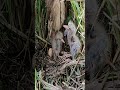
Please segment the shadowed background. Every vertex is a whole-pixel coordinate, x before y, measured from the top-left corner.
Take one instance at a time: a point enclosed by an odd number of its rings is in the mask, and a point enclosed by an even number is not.
[[[34,33],[35,29],[34,24],[35,24],[34,15],[34,0],[0,0],[0,90],[33,90],[34,88],[34,70],[32,70],[32,57],[34,53]]]

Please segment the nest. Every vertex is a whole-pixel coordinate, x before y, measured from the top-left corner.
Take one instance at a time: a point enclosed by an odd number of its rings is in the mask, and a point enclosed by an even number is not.
[[[37,68],[38,66],[37,70],[40,75],[38,75],[44,77],[42,78],[41,78],[37,84],[39,87],[39,83],[41,82],[44,89],[48,89],[46,88],[49,87],[49,90],[81,90],[79,89],[84,88],[83,86],[84,82],[85,68],[84,70],[85,66],[85,60],[80,58],[78,58],[75,60],[71,60],[70,56],[71,57],[72,56],[68,53],[70,52],[62,52],[62,55],[58,57],[56,61],[55,61],[44,53],[42,52],[44,51],[40,51],[35,53],[37,54],[35,55],[37,63],[36,62],[37,66],[36,64]],[[67,85],[68,83],[64,82],[64,77],[65,77],[68,71],[69,71],[70,74],[73,71],[70,71],[70,67],[74,67],[79,68],[77,67],[81,68],[81,73],[78,74],[80,75],[77,75],[74,73],[68,77],[70,80],[69,79],[69,85]],[[41,63],[44,67],[45,66],[44,70],[38,69],[40,68],[39,66]],[[48,80],[52,80],[55,84],[54,86],[52,83],[48,83]],[[63,82],[60,83],[62,84],[58,83],[59,81],[59,79],[63,80]],[[71,81],[71,77],[73,79],[74,79],[73,81]],[[74,80],[76,81],[74,83]],[[77,89],[74,88],[76,87]]]

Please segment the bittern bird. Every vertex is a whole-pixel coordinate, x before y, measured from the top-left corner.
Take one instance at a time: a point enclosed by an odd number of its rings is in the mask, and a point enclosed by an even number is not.
[[[62,32],[59,31],[55,33],[52,33],[52,40],[51,38],[52,42],[51,40],[52,44],[52,48],[53,54],[54,59],[58,58],[56,57],[59,56],[59,52],[60,54],[62,47],[63,42],[64,44],[63,36]]]
[[[80,51],[81,45],[80,41],[76,34],[77,29],[76,28],[73,22],[71,20],[70,22],[69,20],[68,25],[63,25],[64,29],[65,27],[64,36],[67,36],[68,43],[70,47],[70,52],[72,56],[72,59],[75,59],[75,57],[78,53]]]

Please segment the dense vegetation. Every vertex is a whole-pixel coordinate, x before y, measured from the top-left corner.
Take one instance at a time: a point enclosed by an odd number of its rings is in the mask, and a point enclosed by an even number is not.
[[[33,90],[34,86],[34,72],[32,69],[32,57],[34,53],[34,29],[34,1],[32,0],[0,0],[0,90],[8,90],[6,89],[14,90],[21,89],[19,90],[24,90],[24,89],[28,90]]]

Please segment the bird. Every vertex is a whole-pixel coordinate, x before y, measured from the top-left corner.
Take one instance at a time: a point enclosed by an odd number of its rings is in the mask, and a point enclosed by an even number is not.
[[[80,51],[81,45],[80,41],[76,34],[77,29],[76,28],[73,22],[70,20],[68,23],[68,25],[63,25],[64,29],[65,27],[64,36],[67,36],[67,40],[70,48],[70,52],[72,56],[72,59],[75,59],[75,57],[78,53]]]
[[[60,31],[59,31],[55,33],[52,33],[52,40],[51,38],[52,42],[51,40],[52,44],[53,57],[54,59],[58,59],[56,58],[58,57],[60,53],[62,48],[62,44],[65,43],[63,39],[63,33]]]

